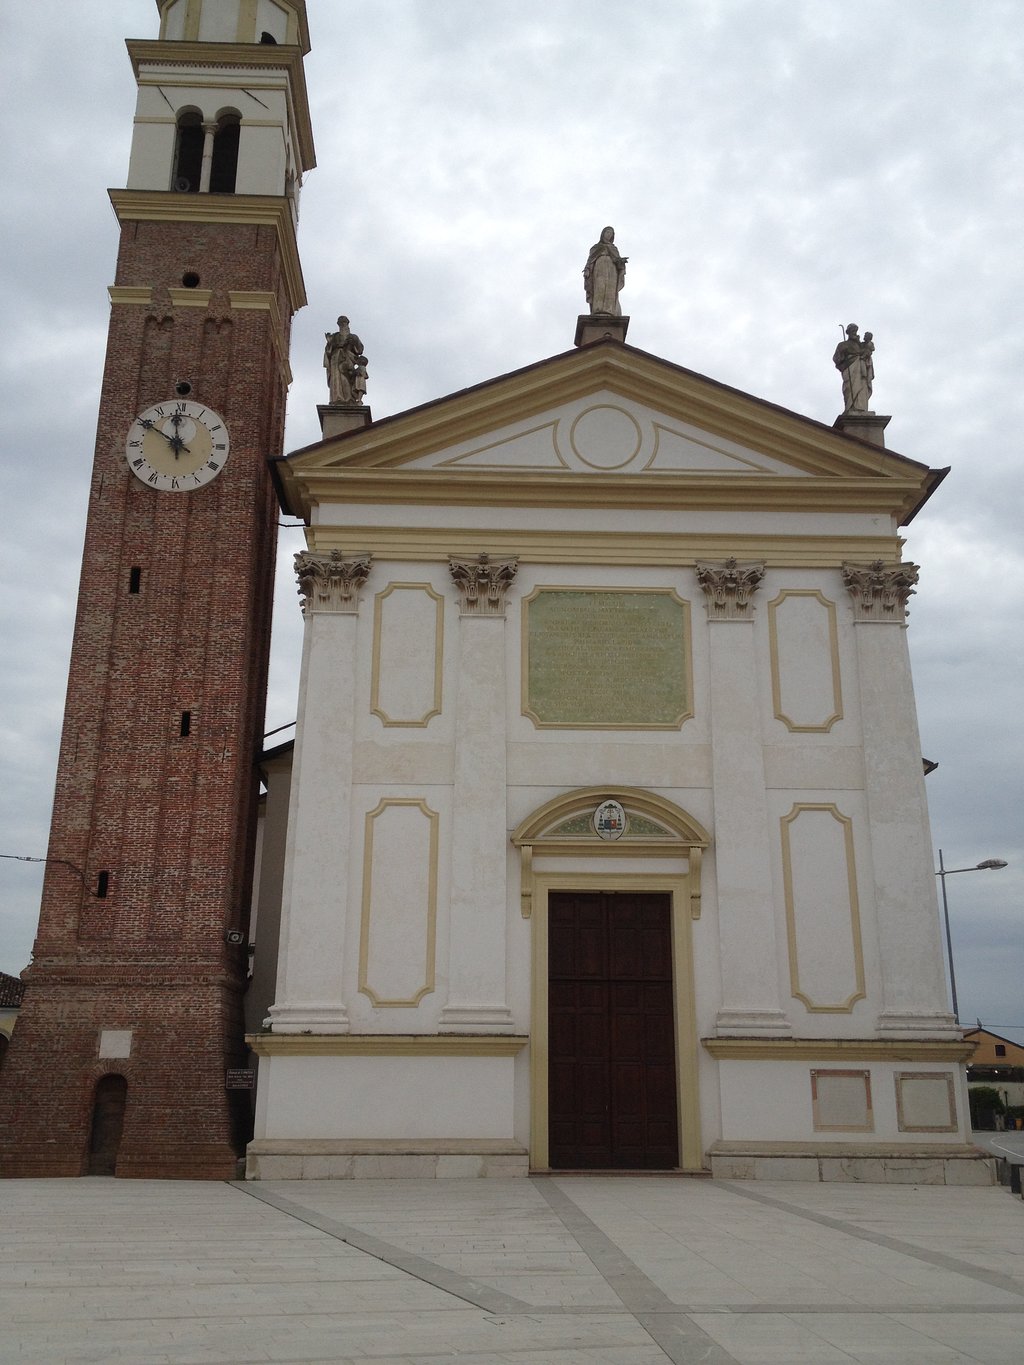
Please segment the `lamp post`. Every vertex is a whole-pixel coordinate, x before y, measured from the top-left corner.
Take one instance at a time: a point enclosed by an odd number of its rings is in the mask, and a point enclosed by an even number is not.
[[[946,878],[957,873],[981,870],[995,870],[1005,868],[1008,864],[1004,859],[987,859],[969,867],[954,869],[945,869],[942,850],[939,848],[939,870],[934,874],[940,878],[951,993],[955,1021],[959,1023],[958,1005],[953,958],[946,884]]]

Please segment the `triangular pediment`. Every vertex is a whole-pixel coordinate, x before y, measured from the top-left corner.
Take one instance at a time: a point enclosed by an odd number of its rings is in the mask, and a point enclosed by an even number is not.
[[[942,475],[912,461],[617,342],[604,342],[576,350],[299,451],[278,463],[288,511],[305,517],[315,502],[408,498],[412,501],[500,502],[525,499],[537,505],[593,504],[627,496],[632,505],[756,505],[764,493],[775,506],[786,504],[791,489],[795,508],[841,502],[856,491],[856,503],[908,518]]]

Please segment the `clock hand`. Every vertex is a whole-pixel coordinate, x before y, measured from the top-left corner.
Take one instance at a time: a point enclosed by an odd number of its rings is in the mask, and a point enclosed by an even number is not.
[[[144,429],[154,431],[168,441],[174,451],[176,459],[181,452],[191,453],[178,434],[176,429],[173,436],[167,433],[153,421],[148,419],[141,422]],[[172,419],[176,428],[180,419],[176,414]]]

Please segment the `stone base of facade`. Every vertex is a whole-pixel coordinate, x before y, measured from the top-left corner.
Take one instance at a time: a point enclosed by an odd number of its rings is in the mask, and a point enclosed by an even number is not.
[[[836,1143],[827,1144],[718,1142],[707,1152],[713,1178],[727,1180],[783,1180],[805,1182],[884,1183],[924,1185],[991,1185],[996,1183],[995,1160],[973,1146],[956,1144],[907,1147]]]
[[[249,1180],[334,1179],[525,1178],[529,1168],[528,1151],[517,1143],[497,1140],[403,1140],[399,1139],[337,1140],[286,1140],[264,1139],[251,1142],[247,1150],[245,1178]]]

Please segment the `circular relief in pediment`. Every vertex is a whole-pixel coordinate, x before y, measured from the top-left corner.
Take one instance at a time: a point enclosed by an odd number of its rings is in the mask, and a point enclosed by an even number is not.
[[[643,439],[640,426],[631,414],[620,408],[607,404],[592,406],[579,414],[572,425],[569,438],[572,451],[582,462],[595,469],[609,470],[622,468],[635,459],[640,451]]]

